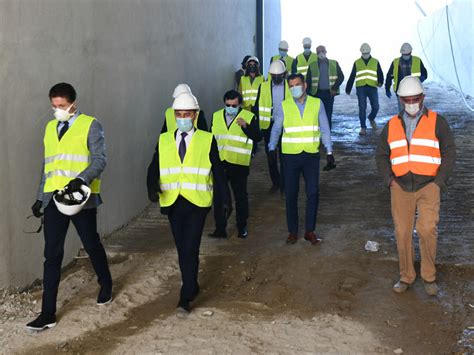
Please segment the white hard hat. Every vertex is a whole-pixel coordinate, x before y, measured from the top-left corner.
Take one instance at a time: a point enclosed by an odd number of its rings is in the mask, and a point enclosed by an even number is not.
[[[192,94],[192,93],[191,89],[188,84],[182,83],[180,84],[178,84],[174,90],[172,97],[174,99],[180,95],[180,94],[187,93]]]
[[[175,110],[199,110],[199,107],[198,102],[195,96],[189,93],[183,93],[175,98],[173,102],[172,108]]]
[[[276,75],[282,74],[286,71],[286,67],[284,63],[280,60],[274,60],[270,65],[268,73]]]
[[[72,216],[80,212],[88,200],[91,194],[91,189],[86,185],[84,183],[81,187],[81,191],[77,191],[71,193],[64,189],[58,191],[53,194],[53,199],[56,206],[59,211],[63,214],[68,216]]]
[[[405,76],[400,82],[397,91],[398,96],[403,97],[416,96],[424,93],[424,90],[421,82],[418,76]]]
[[[303,38],[302,42],[303,46],[308,45],[310,45],[311,47],[312,42],[311,38],[307,37]]]
[[[363,43],[360,48],[361,55],[362,54],[369,54],[371,52],[371,48],[369,44],[365,43]]]
[[[403,45],[401,47],[400,52],[402,55],[406,55],[411,53],[412,51],[412,46],[408,43],[403,43]]]
[[[250,61],[254,61],[259,65],[260,63],[258,58],[254,56],[252,56],[248,58],[246,62],[247,65]]]
[[[279,44],[279,49],[284,50],[288,50],[289,48],[288,42],[284,40],[282,40]]]

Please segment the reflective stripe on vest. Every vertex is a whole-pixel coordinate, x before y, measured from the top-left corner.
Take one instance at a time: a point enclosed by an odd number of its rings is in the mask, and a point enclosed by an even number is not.
[[[213,137],[211,133],[200,130],[196,130],[192,136],[186,151],[186,155],[182,163],[178,153],[174,131],[169,131],[160,135],[158,143],[159,147],[159,160],[160,180],[159,182],[162,193],[160,193],[160,203],[161,207],[166,207],[172,205],[180,195],[195,205],[201,207],[209,207],[212,205],[213,191],[213,183],[211,169],[211,163],[209,157]]]
[[[74,123],[66,132],[59,142],[57,128],[59,122],[56,120],[49,121],[46,127],[44,139],[44,173],[46,178],[43,191],[47,193],[62,189],[66,185],[75,178],[90,165],[90,153],[87,142],[90,127],[95,118],[82,114],[75,119]],[[92,181],[90,187],[93,193],[100,193],[100,178]]]
[[[260,93],[258,105],[259,113],[259,121],[260,129],[268,129],[270,125],[273,115],[273,104],[271,80],[267,80],[261,84],[260,89]],[[285,79],[284,83],[285,87],[284,98],[292,97],[287,81]]]
[[[420,58],[416,56],[412,56],[411,67],[411,71],[410,75],[420,77],[421,75],[421,60]],[[399,68],[400,58],[396,58],[393,62],[393,89],[396,93],[398,85]]]
[[[298,154],[302,152],[313,153],[317,153],[319,150],[320,133],[319,128],[319,119],[320,99],[309,96],[307,96],[305,107],[302,118],[300,112],[293,98],[284,100],[282,104],[284,117],[283,125],[282,146],[282,152],[285,154]]]
[[[248,166],[250,165],[253,142],[250,138],[249,139],[237,123],[237,119],[240,117],[248,124],[250,124],[254,116],[252,113],[244,109],[241,110],[228,128],[225,117],[225,110],[221,109],[213,114],[212,128],[212,132],[216,139],[221,160],[234,164]]]
[[[378,77],[377,73],[378,65],[378,60],[374,58],[370,58],[370,59],[366,65],[362,58],[355,61],[356,69],[356,75],[355,79],[356,87],[364,86],[368,85],[374,87],[378,87]]]
[[[260,85],[264,80],[264,77],[261,75],[254,78],[253,82],[250,81],[250,76],[242,76],[241,81],[241,92],[243,99],[243,107],[247,107],[254,106],[256,99],[257,99],[258,89]]]
[[[318,58],[314,52],[311,52],[310,56],[309,57],[307,61],[303,53],[299,54],[296,59],[297,63],[296,72],[302,74],[305,78],[306,79],[307,72],[310,64],[318,60],[316,59]]]
[[[320,73],[319,69],[319,65],[318,61],[317,61],[310,64],[309,66],[311,73],[311,95],[315,96],[318,90]],[[329,81],[330,89],[336,82],[338,77],[337,72],[337,61],[329,59],[329,68],[328,72],[329,76]],[[339,87],[336,94],[337,96],[340,92]]]
[[[437,114],[432,111],[428,111],[428,115],[423,115],[419,121],[409,145],[407,141],[405,132],[400,118],[397,116],[392,117],[389,123],[388,143],[391,151],[390,158],[393,172],[397,177],[405,175],[409,172],[419,175],[432,176],[436,176],[441,162],[441,155],[438,140],[435,133]]]
[[[175,115],[174,110],[171,106],[165,111],[165,115],[167,130],[172,132],[176,131],[177,127]],[[198,110],[196,113],[196,118],[194,122],[194,127],[197,128],[197,124],[199,116],[200,111]]]

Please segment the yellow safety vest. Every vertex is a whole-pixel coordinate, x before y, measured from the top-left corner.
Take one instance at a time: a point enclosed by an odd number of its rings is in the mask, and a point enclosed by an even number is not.
[[[293,64],[294,58],[287,55],[286,57],[282,59],[281,55],[274,55],[272,58],[272,62],[276,60],[280,60],[284,62],[288,73],[291,73]],[[269,74],[269,77],[271,77],[271,74]]]
[[[296,59],[297,61],[296,73],[301,73],[305,78],[306,79],[307,72],[310,64],[313,62],[317,61],[318,57],[317,56],[313,51],[310,55],[307,61],[303,53],[299,54]]]
[[[253,82],[250,81],[250,76],[241,76],[240,89],[243,98],[243,102],[242,106],[245,108],[249,108],[254,105],[257,97],[258,89],[260,85],[264,80],[263,74],[254,78]]]
[[[378,87],[378,77],[377,73],[378,65],[378,60],[371,57],[366,65],[362,57],[355,61],[356,69],[356,75],[355,79],[356,87],[366,86],[366,85],[374,87]]]
[[[171,131],[174,132],[177,128],[176,119],[173,107],[169,107],[165,112],[166,123],[167,127],[167,131]],[[197,124],[199,116],[200,111],[198,110],[196,113],[196,118],[194,122],[194,127],[197,128]]]
[[[312,153],[317,153],[319,150],[320,139],[319,120],[320,99],[309,96],[307,96],[305,107],[302,118],[300,112],[293,98],[285,100],[282,104],[284,117],[283,124],[282,147],[283,154],[298,154],[303,152]]]
[[[420,58],[416,56],[412,56],[411,72],[410,75],[420,77],[421,75],[421,60]],[[398,84],[399,66],[400,58],[396,58],[393,62],[393,78],[394,80],[393,85],[393,89],[396,93]]]
[[[209,158],[213,136],[208,132],[196,129],[187,148],[184,160],[181,162],[176,144],[175,134],[174,131],[169,131],[160,135],[158,140],[159,150],[160,187],[162,191],[160,194],[160,203],[161,207],[166,207],[172,205],[180,195],[195,205],[201,207],[209,207],[212,205],[213,191],[213,182],[211,168],[212,165]]]
[[[260,129],[268,129],[270,125],[273,114],[273,107],[272,88],[272,84],[270,79],[261,84],[260,89],[260,93],[258,105],[259,113],[259,121]],[[287,81],[285,79],[284,84],[285,84],[284,99],[292,97]]]
[[[319,65],[317,60],[316,62],[312,62],[309,66],[311,73],[311,95],[316,95],[318,90],[320,73],[319,70]],[[329,63],[329,72],[328,70],[329,78],[329,84],[331,88],[336,82],[338,77],[337,70],[337,60],[328,59]],[[337,96],[340,92],[339,87],[336,94]]]
[[[62,189],[66,185],[75,178],[89,166],[91,161],[90,153],[87,142],[90,127],[95,118],[82,114],[80,114],[75,120],[73,125],[69,128],[59,142],[57,128],[59,123],[56,119],[49,121],[46,127],[44,138],[44,173],[46,177],[44,188],[45,193],[51,192]],[[93,193],[99,193],[101,181],[97,178],[91,182],[90,187]]]
[[[252,113],[244,109],[240,111],[229,127],[227,127],[225,116],[225,110],[222,109],[213,113],[212,132],[216,139],[218,145],[219,153],[221,160],[234,164],[246,166],[250,165],[251,156],[253,145],[253,140],[247,137],[241,128],[237,123],[237,119],[240,117],[248,124],[250,124],[254,116]]]

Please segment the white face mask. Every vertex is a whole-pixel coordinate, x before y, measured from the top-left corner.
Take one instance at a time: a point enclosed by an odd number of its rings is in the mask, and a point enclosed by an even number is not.
[[[319,59],[324,60],[326,58],[326,54],[321,52],[319,54],[318,52],[318,57]]]
[[[58,121],[63,122],[68,120],[75,114],[73,113],[69,113],[69,111],[74,104],[73,102],[69,107],[65,110],[58,108],[53,108],[55,117]]]
[[[404,104],[404,108],[406,113],[413,117],[417,115],[417,114],[420,110],[420,103],[415,103],[413,104]]]

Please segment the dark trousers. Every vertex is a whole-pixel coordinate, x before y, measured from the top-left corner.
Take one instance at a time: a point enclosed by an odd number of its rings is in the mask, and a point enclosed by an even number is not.
[[[334,101],[334,97],[331,93],[330,90],[318,90],[316,94],[316,97],[321,99],[324,105],[330,128],[331,130],[332,126],[332,117]]]
[[[311,232],[315,230],[319,199],[319,165],[320,157],[319,153],[313,154],[304,152],[299,154],[283,154],[283,170],[285,177],[286,209],[287,224],[289,233],[294,234],[298,234],[298,199],[300,176],[302,175],[305,182],[306,198],[305,232]]]
[[[56,304],[61,271],[61,267],[64,254],[64,245],[66,236],[70,221],[74,224],[78,234],[87,253],[97,276],[99,285],[105,288],[112,288],[112,280],[108,265],[106,254],[97,231],[97,209],[84,209],[74,216],[67,216],[58,211],[54,201],[51,201],[44,211],[44,233],[45,243],[44,254],[45,260],[44,264],[42,312],[52,314],[56,314]]]
[[[268,158],[268,151],[269,153],[268,145],[270,141],[271,131],[273,126],[273,122],[272,121],[268,129],[261,129],[264,140],[265,148],[265,152],[267,156],[267,160],[269,171],[270,176],[272,183],[272,185],[281,187],[281,181],[280,174],[278,166],[278,161],[274,161]],[[280,158],[280,162],[281,164],[281,160]],[[281,154],[280,157],[281,159]]]
[[[248,212],[249,209],[248,204],[247,184],[249,172],[249,167],[230,163],[224,161],[223,164],[225,171],[227,180],[232,190],[235,200],[235,209],[237,229],[240,231],[247,226]],[[224,197],[217,191],[214,192],[214,215],[216,227],[216,230],[221,231],[226,231],[227,223],[222,206],[224,202]]]
[[[192,301],[196,296],[199,291],[198,279],[199,257],[199,252],[202,234],[206,217],[210,209],[196,206],[184,198],[180,196],[170,208],[168,214],[172,232],[178,254],[179,264],[182,280],[182,285],[180,293],[180,299],[186,301]]]
[[[360,124],[361,128],[367,128],[366,123],[367,113],[366,115],[367,107],[367,99],[368,97],[371,107],[371,111],[367,118],[371,121],[374,120],[379,110],[378,91],[376,87],[366,85],[366,86],[357,87],[356,90],[358,99]]]

